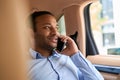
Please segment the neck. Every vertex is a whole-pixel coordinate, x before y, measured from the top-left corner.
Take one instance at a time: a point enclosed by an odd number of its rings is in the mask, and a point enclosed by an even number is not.
[[[39,48],[35,48],[35,50],[41,54],[41,55],[45,57],[49,57],[52,53],[52,50],[41,49]]]

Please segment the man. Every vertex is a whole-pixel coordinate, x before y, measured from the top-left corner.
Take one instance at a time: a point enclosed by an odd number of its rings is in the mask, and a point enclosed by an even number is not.
[[[66,36],[61,36],[58,32],[58,25],[54,16],[52,13],[45,11],[38,11],[40,12],[35,12],[32,14],[32,18],[34,35],[34,40],[35,44],[34,49],[30,49],[31,56],[34,58],[30,61],[29,70],[29,76],[31,80],[104,80],[102,76],[101,75],[89,61],[87,61],[78,49],[77,45],[75,43],[70,37]],[[58,38],[60,38],[62,42],[66,42],[66,46],[65,49],[62,50],[62,52],[58,53],[56,49],[57,45]]]

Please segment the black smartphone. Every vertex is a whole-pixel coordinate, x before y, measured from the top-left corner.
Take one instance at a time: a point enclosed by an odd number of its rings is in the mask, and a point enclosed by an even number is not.
[[[57,47],[56,49],[60,52],[64,49],[65,43],[66,42],[62,42],[60,38],[58,38]]]

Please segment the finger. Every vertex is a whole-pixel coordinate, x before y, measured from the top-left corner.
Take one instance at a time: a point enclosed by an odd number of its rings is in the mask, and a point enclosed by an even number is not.
[[[68,37],[63,35],[60,36],[61,40],[61,41],[66,42],[67,42]]]

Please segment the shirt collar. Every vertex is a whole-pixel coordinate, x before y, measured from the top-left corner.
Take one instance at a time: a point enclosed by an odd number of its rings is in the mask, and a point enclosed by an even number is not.
[[[41,59],[46,58],[43,56],[38,52],[30,48],[29,53],[30,51],[30,55],[35,59],[38,59],[38,56],[40,60]],[[55,50],[53,50],[53,52],[51,56],[49,57],[60,57],[61,54],[59,53]]]

